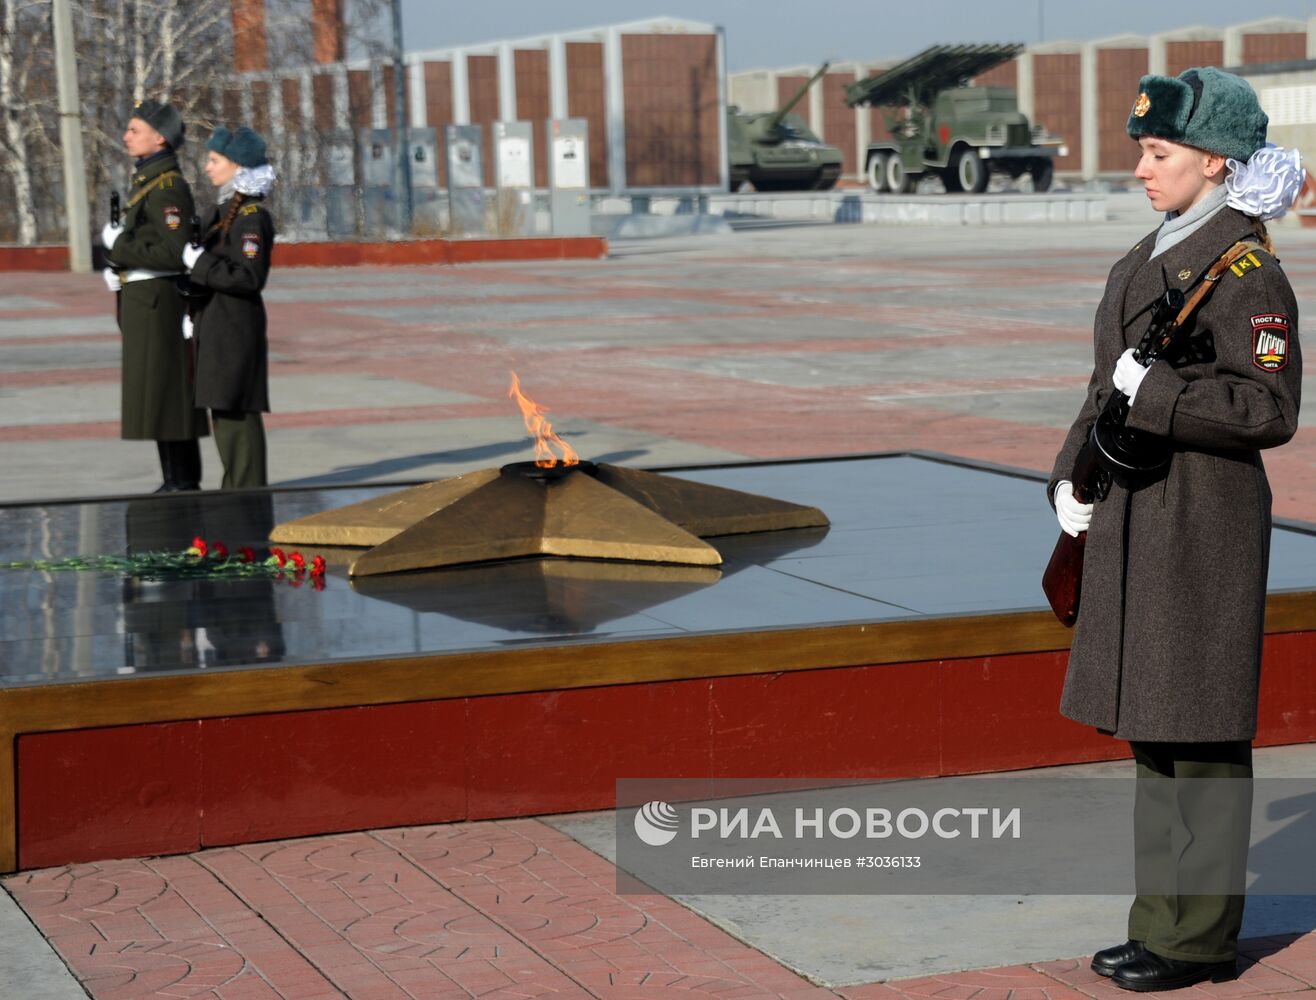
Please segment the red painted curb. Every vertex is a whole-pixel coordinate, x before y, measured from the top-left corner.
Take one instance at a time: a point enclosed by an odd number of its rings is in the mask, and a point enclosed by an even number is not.
[[[0,271],[40,271],[44,272],[67,271],[69,266],[67,245],[41,245],[39,246],[0,246]]]
[[[479,262],[578,259],[600,259],[608,254],[607,240],[602,237],[549,237],[454,240],[437,239],[374,243],[350,242],[276,243],[274,261],[279,267],[316,267],[374,265],[458,264]],[[65,271],[69,268],[67,245],[45,245],[29,247],[0,246],[0,271]]]

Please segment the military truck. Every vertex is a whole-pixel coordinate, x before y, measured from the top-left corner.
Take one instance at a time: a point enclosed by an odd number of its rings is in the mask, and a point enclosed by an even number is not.
[[[802,118],[790,112],[829,67],[825,62],[785,105],[772,112],[742,112],[734,105],[727,106],[727,138],[729,162],[729,189],[735,193],[747,180],[759,191],[824,190],[833,188],[842,170],[842,153],[837,147],[824,143],[808,126]]]
[[[865,105],[885,110],[890,137],[872,142],[866,150],[865,167],[870,187],[877,192],[905,193],[914,190],[920,178],[930,175],[940,176],[947,192],[985,192],[992,173],[1004,174],[1015,180],[1029,174],[1035,191],[1047,191],[1053,182],[1054,158],[1067,152],[1060,139],[1039,125],[1030,126],[1027,117],[1020,112],[1014,90],[997,86],[968,86],[968,81],[1017,56],[1025,47],[1019,43],[982,45],[934,46],[877,75],[848,85],[845,100],[850,107]]]

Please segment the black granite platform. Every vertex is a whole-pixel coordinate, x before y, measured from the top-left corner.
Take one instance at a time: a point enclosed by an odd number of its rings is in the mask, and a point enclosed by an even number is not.
[[[108,573],[0,570],[0,686],[37,685],[138,675],[394,657],[605,639],[627,639],[1014,611],[1045,607],[1039,578],[1058,531],[1039,478],[926,456],[904,455],[671,470],[673,475],[819,507],[831,518],[832,527],[712,539],[726,560],[720,570],[571,560],[529,560],[351,581],[346,576],[348,552],[325,552],[331,567],[323,590],[265,579],[145,581]],[[188,495],[0,507],[0,561],[187,548],[193,536],[259,548],[273,524],[399,489],[389,486]],[[1316,590],[1316,534],[1302,526],[1277,527],[1269,583],[1272,592]]]

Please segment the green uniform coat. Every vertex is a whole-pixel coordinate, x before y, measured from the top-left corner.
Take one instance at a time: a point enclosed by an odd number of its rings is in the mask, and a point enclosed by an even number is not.
[[[1169,438],[1176,446],[1168,469],[1158,480],[1131,491],[1114,483],[1106,499],[1096,503],[1086,544],[1081,601],[1061,703],[1062,714],[1127,740],[1201,742],[1250,740],[1255,733],[1271,518],[1271,494],[1258,450],[1286,443],[1297,429],[1301,376],[1297,305],[1287,278],[1274,258],[1259,250],[1234,273],[1228,270],[1190,323],[1190,352],[1150,366],[1130,409],[1129,426]],[[1248,217],[1227,206],[1181,243],[1152,260],[1154,232],[1113,267],[1096,315],[1094,341],[1095,367],[1082,408],[1056,460],[1048,491],[1071,476],[1074,460],[1095,419],[1114,390],[1110,376],[1122,351],[1139,343],[1151,317],[1147,308],[1169,286],[1184,289],[1237,241],[1255,238]],[[1284,339],[1282,358],[1275,358],[1275,340]]]
[[[272,216],[258,199],[243,203],[226,234],[217,233],[207,242],[206,249],[191,271],[191,282],[210,291],[194,320],[197,345],[197,405],[224,411],[268,412],[269,408],[267,366],[266,314],[261,295],[268,276],[274,232]],[[212,211],[202,231],[208,233],[230,208],[228,202]]]
[[[194,439],[207,433],[205,414],[196,408],[193,392],[191,346],[182,333],[184,304],[171,277],[125,282],[119,295],[119,325],[122,337],[121,402],[121,438],[175,441]],[[120,271],[137,269],[182,273],[181,253],[188,240],[194,207],[190,189],[181,174],[159,181],[162,174],[179,169],[176,156],[171,153],[147,163],[134,172],[129,203],[145,188],[150,191],[123,214],[124,229],[109,254],[110,263]]]

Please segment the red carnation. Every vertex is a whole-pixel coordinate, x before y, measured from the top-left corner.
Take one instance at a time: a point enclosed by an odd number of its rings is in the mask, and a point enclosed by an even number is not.
[[[227,558],[229,554],[227,547],[221,542],[216,542],[213,546],[213,554],[216,559],[222,560]]]
[[[281,567],[285,565],[287,561],[287,556],[281,548],[276,547],[271,550],[271,558]]]
[[[306,566],[306,561],[300,552],[295,551],[288,557],[297,570],[304,570]]]
[[[239,551],[243,562],[248,563],[252,563],[256,561],[256,556],[253,548],[249,546],[242,546]]]
[[[313,576],[320,576],[324,574],[326,570],[326,563],[322,555],[316,555],[312,561],[311,566],[311,572]]]
[[[207,542],[200,536],[196,536],[193,540],[191,548],[189,552],[203,558],[206,557],[208,550]]]

